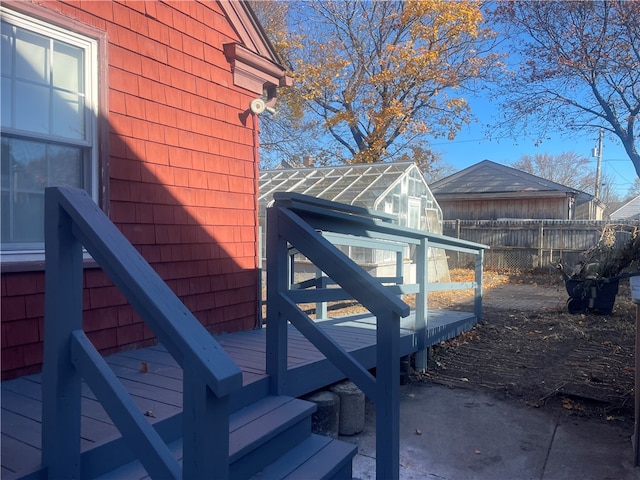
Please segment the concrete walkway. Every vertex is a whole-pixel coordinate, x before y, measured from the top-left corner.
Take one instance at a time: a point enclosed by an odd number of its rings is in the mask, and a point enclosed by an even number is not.
[[[614,422],[588,420],[525,407],[514,402],[502,401],[476,391],[450,388],[434,385],[406,385],[401,387],[400,456],[400,477],[405,480],[464,480],[468,479],[509,480],[537,479],[542,480],[640,480],[640,469],[634,469],[631,440],[627,432]],[[363,480],[375,479],[375,410],[373,405],[367,404],[365,430],[357,436],[340,438],[358,444],[359,453],[354,461],[353,476]]]
[[[559,284],[555,286],[546,285],[524,284],[510,284],[508,283],[495,288],[486,290],[483,297],[483,307],[490,308],[513,311],[547,311],[551,310],[566,312],[566,303],[569,297],[564,284]],[[472,302],[466,302],[467,305],[472,305]]]
[[[438,385],[406,385],[401,387],[400,428],[400,477],[405,480],[530,480],[640,480],[640,469],[633,468],[633,452],[629,428],[624,429],[619,423],[570,416],[564,413],[532,408],[509,400],[502,401],[476,390],[454,389]],[[485,292],[484,307],[508,310],[564,310],[568,296],[563,287],[539,286],[528,284],[507,284]],[[357,444],[360,451],[354,461],[354,477],[364,480],[375,479],[375,407],[367,402],[365,429],[360,435],[340,438]]]

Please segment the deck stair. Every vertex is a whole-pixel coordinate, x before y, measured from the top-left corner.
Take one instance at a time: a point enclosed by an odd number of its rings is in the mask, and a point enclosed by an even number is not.
[[[265,478],[316,478],[339,479],[351,477],[351,461],[356,451],[355,445],[311,435],[311,416],[316,408],[314,404],[271,391],[250,404],[234,405],[230,396],[238,397],[243,389],[243,375],[238,366],[178,299],[152,268],[82,190],[49,187],[46,191],[45,252],[46,313],[42,391],[42,468],[38,472],[50,478],[201,478],[246,479],[258,474]],[[82,245],[89,252],[155,333],[182,370],[183,411],[174,415],[162,426],[152,425],[133,400],[130,394],[84,332],[82,318]],[[123,437],[81,454],[81,403],[82,379],[87,384]]]
[[[332,479],[351,478],[351,461],[357,450],[355,445],[316,435],[311,433],[311,415],[316,409],[315,404],[306,401],[285,396],[269,396],[231,415],[230,450],[230,471],[232,479],[243,479],[252,477],[276,479],[285,478],[307,478]]]
[[[415,347],[425,350],[427,333],[427,278],[425,270],[427,247],[452,248],[476,255],[476,283],[457,288],[476,288],[475,317],[480,319],[482,255],[483,246],[400,227],[387,216],[364,209],[294,194],[274,195],[275,204],[268,213],[267,327],[265,331],[265,377],[248,385],[239,364],[216,341],[83,190],[52,187],[45,189],[45,337],[42,379],[41,468],[14,478],[102,478],[339,479],[351,478],[355,445],[311,434],[311,417],[316,405],[296,398],[291,389],[300,383],[295,369],[289,369],[289,326],[295,327],[340,373],[334,381],[349,377],[376,405],[376,472],[378,478],[399,479],[399,360],[402,347],[402,321],[412,312],[397,294],[417,293],[415,329],[420,333]],[[82,246],[90,254],[158,338],[182,374],[182,388],[172,392],[181,398],[179,411],[161,421],[152,422],[135,401],[114,370],[94,347],[83,328],[82,285],[83,281]],[[416,245],[419,286],[404,285],[401,278],[383,279],[371,277],[318,232],[327,230],[337,234]],[[352,355],[318,323],[314,321],[297,305],[347,299],[355,298],[376,318],[373,363]],[[82,395],[85,383],[122,436],[82,452]],[[291,283],[292,250],[300,251],[341,288],[299,288]],[[327,372],[328,365],[315,370]],[[375,377],[368,369],[376,367]]]
[[[239,480],[252,478],[259,479],[351,479],[351,461],[358,449],[355,445],[311,433],[311,416],[316,407],[313,403],[286,396],[268,396],[232,414],[230,420],[229,448],[230,478]],[[101,480],[126,478],[130,480],[148,478],[148,474],[140,462],[136,460],[96,477]],[[182,439],[178,439],[168,444],[175,458],[181,461],[182,455]]]

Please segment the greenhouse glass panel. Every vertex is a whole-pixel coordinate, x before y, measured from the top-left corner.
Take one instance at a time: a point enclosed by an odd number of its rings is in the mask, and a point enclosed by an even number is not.
[[[296,168],[286,165],[281,169],[260,172],[259,217],[264,228],[264,213],[266,206],[272,199],[275,192],[296,192],[311,196],[380,211],[396,216],[398,224],[426,230],[438,233],[442,233],[442,213],[427,185],[419,168],[412,162],[400,162],[311,168],[307,167]],[[356,261],[360,263],[389,265],[396,262],[395,252],[390,250],[349,247],[342,247]],[[409,258],[408,249],[404,254],[405,258]]]

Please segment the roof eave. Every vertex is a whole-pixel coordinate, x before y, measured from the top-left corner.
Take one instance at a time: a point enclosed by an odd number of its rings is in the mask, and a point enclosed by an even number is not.
[[[286,74],[286,69],[280,64],[280,60],[276,52],[248,4],[242,1],[219,0],[220,5],[238,35],[240,42],[227,43],[223,45],[225,55],[232,67],[234,81],[235,85],[261,95],[266,90],[270,90],[280,86],[292,86],[292,78]]]
[[[436,197],[438,201],[447,200],[462,200],[466,201],[471,200],[486,200],[487,198],[496,199],[509,199],[520,198],[524,196],[542,198],[575,198],[576,195],[572,192],[545,191],[541,192],[537,191],[498,192],[480,192],[458,193],[446,193],[434,192],[432,189],[432,194]]]

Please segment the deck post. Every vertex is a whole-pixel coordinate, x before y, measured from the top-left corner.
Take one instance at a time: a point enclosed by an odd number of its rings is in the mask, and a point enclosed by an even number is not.
[[[321,302],[316,302],[316,319],[324,319],[328,317],[327,308],[327,301]],[[327,285],[327,279],[320,268],[316,267],[315,272],[316,288],[325,288]]]
[[[383,316],[377,315],[376,392],[376,477],[382,479],[395,480],[399,479],[399,397],[400,371],[399,367],[400,319],[397,314],[390,312]]]
[[[474,299],[474,313],[479,324],[482,320],[482,307],[483,287],[482,283],[483,277],[484,249],[479,249],[475,261],[475,283],[476,283]]]
[[[287,320],[282,315],[282,309],[280,296],[288,290],[290,272],[289,271],[289,258],[287,241],[279,232],[279,207],[269,207],[266,212],[267,222],[267,319],[266,342],[266,372],[269,376],[269,389],[271,394],[276,395],[284,394],[286,386],[287,361],[288,357],[287,347]]]
[[[183,381],[183,479],[204,478],[229,479],[229,396],[220,398],[216,397],[209,387],[195,375],[193,370],[185,366]]]
[[[287,277],[288,279],[287,288],[291,288],[290,287],[297,282],[295,282],[295,260],[296,250],[287,248],[288,259],[287,266],[288,270],[287,271]]]
[[[538,235],[539,239],[538,244],[538,256],[537,263],[536,267],[541,268],[543,267],[544,242],[544,220],[541,220],[538,231]]]
[[[58,203],[57,191],[47,187],[45,194],[45,301],[44,347],[42,382],[42,462],[46,469],[49,478],[77,479],[81,477],[80,465],[81,377],[71,361],[71,332],[82,328],[82,294],[83,280],[82,247],[72,232],[71,220]]]
[[[428,352],[425,347],[426,343],[427,329],[428,301],[427,285],[428,279],[428,242],[427,238],[422,238],[416,249],[416,280],[419,290],[416,296],[415,309],[415,330],[417,335],[418,345],[417,351],[415,355],[415,369],[420,372],[424,372],[427,370]]]
[[[396,252],[396,278],[401,279],[402,279],[402,283],[406,283],[405,280],[404,275],[404,271],[403,250],[402,252],[401,250]]]

